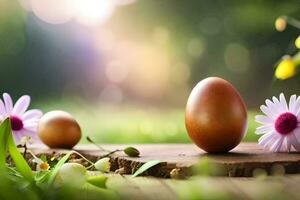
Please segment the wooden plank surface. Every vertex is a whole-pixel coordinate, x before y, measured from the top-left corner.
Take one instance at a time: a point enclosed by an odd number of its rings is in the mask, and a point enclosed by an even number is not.
[[[299,191],[300,189],[300,176],[298,175],[279,176],[271,177],[247,178],[215,177],[195,177],[191,179],[185,180],[159,179],[160,178],[143,177],[131,178],[127,176],[113,175],[108,180],[107,187],[117,192],[121,199],[150,200],[166,200],[170,199],[174,200],[179,199],[236,199],[251,200],[268,199],[277,199],[296,200],[300,199]]]
[[[249,177],[262,170],[268,174],[277,173],[292,174],[300,172],[300,153],[273,153],[266,150],[254,143],[241,143],[240,145],[228,153],[222,154],[209,154],[204,152],[194,145],[190,144],[143,144],[121,145],[100,145],[106,149],[112,150],[125,148],[127,146],[133,146],[140,150],[140,157],[136,158],[127,157],[124,153],[117,153],[110,156],[112,164],[112,171],[122,169],[122,172],[126,174],[132,174],[144,163],[151,160],[159,160],[163,162],[147,171],[144,175],[150,175],[158,177],[170,177],[170,173],[175,170],[177,173],[178,177],[185,177],[191,175],[191,169],[203,160],[208,160],[213,164],[225,170],[224,175],[229,176]],[[75,147],[75,149],[93,161],[97,160],[100,156],[106,153],[98,149],[93,145],[79,145]],[[33,147],[31,150],[38,154],[43,153],[54,155],[55,154],[62,154],[68,150],[49,149],[40,146],[38,147]]]

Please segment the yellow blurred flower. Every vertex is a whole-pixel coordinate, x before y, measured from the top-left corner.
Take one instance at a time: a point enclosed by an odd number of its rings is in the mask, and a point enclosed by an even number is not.
[[[280,17],[276,19],[275,23],[275,27],[277,31],[281,32],[285,30],[287,25],[287,23],[285,19],[286,18]]]
[[[282,60],[277,67],[275,71],[275,76],[277,79],[284,80],[293,77],[296,73],[296,67],[295,63],[292,58],[289,57]]]
[[[300,36],[298,36],[295,41],[295,45],[299,50],[300,48]]]

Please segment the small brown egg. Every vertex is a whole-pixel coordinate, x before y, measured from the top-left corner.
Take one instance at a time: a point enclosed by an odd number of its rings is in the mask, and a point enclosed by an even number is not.
[[[43,143],[50,147],[51,148],[61,148],[70,149],[74,147],[79,141],[81,137],[81,130],[79,125],[72,115],[66,112],[62,111],[52,111],[47,113],[46,113],[41,119],[39,123],[38,132],[38,134]]]
[[[245,104],[238,92],[230,83],[223,79],[215,77],[209,77],[199,82],[193,89],[188,99],[186,109],[185,120],[186,128],[190,137],[196,145],[207,152],[214,153],[228,152],[229,151],[238,145],[244,136],[247,128],[247,113]]]

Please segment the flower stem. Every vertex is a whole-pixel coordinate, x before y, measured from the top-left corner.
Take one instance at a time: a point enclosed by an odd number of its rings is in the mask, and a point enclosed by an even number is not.
[[[102,147],[95,142],[88,136],[86,138],[88,142],[89,142],[94,145],[98,148],[103,151],[110,151],[108,150],[107,150]]]
[[[23,155],[24,158],[26,158],[27,148],[28,150],[26,143],[23,145],[24,150]]]
[[[99,158],[100,159],[107,157],[117,152],[123,151],[124,150],[117,149],[115,150],[110,152],[104,155]]]
[[[71,152],[79,156],[89,163],[89,164],[94,165],[94,163],[88,159],[78,152],[73,150],[73,152]]]
[[[296,28],[300,29],[300,21],[294,18],[287,16],[283,16],[283,17],[289,25],[290,25]]]
[[[88,142],[89,142],[94,145],[98,148],[103,151],[108,152],[108,153],[100,157],[99,159],[107,157],[117,152],[124,151],[124,149],[117,149],[112,151],[105,149],[101,146],[99,145],[95,142],[88,136],[86,138]]]

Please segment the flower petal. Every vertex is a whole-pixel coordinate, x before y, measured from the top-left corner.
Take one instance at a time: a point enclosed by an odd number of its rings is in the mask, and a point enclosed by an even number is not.
[[[26,128],[23,129],[24,135],[26,135],[31,137],[37,134],[37,132]]]
[[[279,96],[282,107],[284,110],[284,111],[288,111],[289,109],[288,110],[286,99],[283,93],[281,93],[280,96]]]
[[[280,101],[276,98],[278,97],[273,96],[272,99],[274,103],[274,104],[280,113],[285,112],[282,108]]]
[[[290,138],[290,134],[286,137],[287,151],[290,152],[291,150],[291,148],[292,144],[290,140],[292,140]]]
[[[258,134],[262,134],[270,132],[274,130],[273,124],[266,124],[268,125],[264,125],[257,128],[256,129],[255,133]]]
[[[278,138],[280,139],[276,141],[278,141],[276,147],[272,150],[275,152],[279,152],[284,141],[285,137],[280,137],[282,138]]]
[[[271,133],[268,133],[259,138],[258,144],[259,143],[261,145],[266,147],[266,145],[270,142],[275,138],[276,138],[276,134],[275,136],[274,132],[269,132]]]
[[[270,137],[273,133],[274,132],[270,132],[268,133],[267,133],[261,136],[258,140],[258,142],[261,142],[262,140],[266,140],[264,139]]]
[[[276,139],[276,142],[272,145],[270,149],[274,152],[279,152],[280,149],[284,140],[284,137],[280,137],[277,141]]]
[[[29,142],[30,144],[35,143],[35,144],[39,144],[41,143],[40,138],[39,138],[36,130],[32,130],[24,128],[23,130],[22,128],[22,136],[21,138],[25,136],[29,136],[31,138]]]
[[[270,100],[268,98],[265,102],[268,108],[272,111],[273,111],[273,113],[277,116],[281,114],[281,110],[279,106],[277,106],[279,105],[274,103]]]
[[[22,120],[27,120],[34,119],[38,118],[37,119],[41,118],[43,114],[42,111],[41,111],[37,109],[31,109],[33,110],[29,110],[26,112],[21,116]]]
[[[294,109],[296,104],[295,105],[296,101],[296,95],[292,95],[290,98],[289,103],[289,110],[291,113],[295,113]]]
[[[287,136],[283,136],[283,139],[282,144],[279,150],[277,151],[282,152],[289,152],[287,148]]]
[[[16,102],[14,107],[12,111],[12,114],[15,115],[21,115],[26,111],[29,106],[30,102],[30,96],[26,95],[25,95],[21,97],[20,97],[17,102]]]
[[[24,123],[24,129],[32,131],[35,131],[36,132],[38,127],[38,123],[34,122],[36,123]]]
[[[290,141],[292,145],[296,150],[297,151],[299,152],[300,150],[300,144],[296,137],[294,133],[290,133],[289,135],[290,139]]]
[[[296,99],[294,110],[294,115],[295,113],[298,117],[300,113],[300,96],[298,96],[297,101]]]
[[[257,122],[263,124],[271,124],[275,121],[273,119],[267,116],[262,115],[259,115],[255,116],[256,123]]]
[[[294,135],[298,142],[300,143],[300,127],[297,127],[293,132]]]
[[[19,131],[13,131],[13,136],[15,144],[17,145],[21,143],[21,140],[24,135],[23,136],[23,131],[21,130]]]
[[[276,113],[266,106],[265,105],[261,105],[263,106],[260,106],[261,111],[269,117],[275,120],[277,116]]]
[[[7,115],[10,115],[12,113],[13,107],[13,102],[11,97],[8,93],[4,93],[3,96],[4,101]]]

